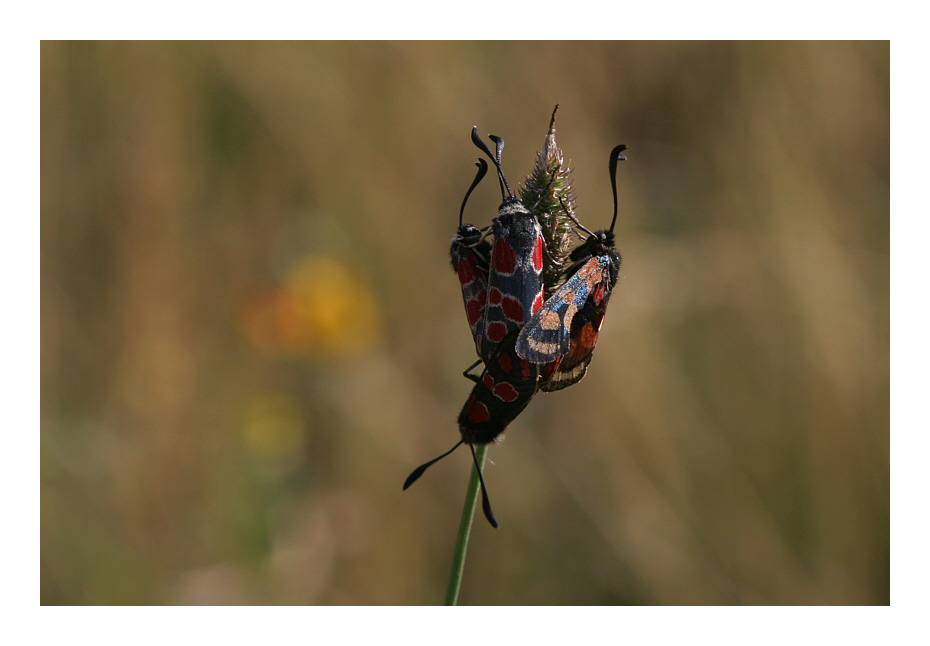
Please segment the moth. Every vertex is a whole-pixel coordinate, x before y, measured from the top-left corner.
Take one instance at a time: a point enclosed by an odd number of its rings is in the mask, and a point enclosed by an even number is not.
[[[500,165],[504,139],[490,135],[497,148],[494,154],[482,140],[474,127],[471,134],[472,142],[489,157],[496,167],[503,200],[488,232],[461,223],[465,200],[460,212],[460,226],[449,250],[462,287],[466,311],[478,352],[485,365],[483,372],[477,377],[469,373],[480,361],[464,371],[465,376],[476,382],[459,416],[460,441],[449,451],[417,468],[405,481],[404,490],[418,479],[429,466],[448,455],[463,443],[469,445],[481,483],[483,512],[492,526],[498,527],[474,453],[474,445],[492,443],[529,403],[539,389],[541,367],[517,356],[514,349],[518,334],[526,322],[543,304],[543,240],[541,228],[536,218],[512,193]],[[477,176],[466,194],[465,201],[486,172],[488,166],[479,159]],[[488,262],[483,262],[487,248],[490,244]],[[493,244],[486,240],[491,232],[494,238]]]
[[[491,250],[487,281],[488,287],[481,352],[482,359],[488,360],[497,346],[510,332],[521,329],[527,321],[543,304],[543,253],[544,241],[538,220],[512,193],[501,168],[500,160],[505,140],[493,135],[489,136],[496,145],[496,155],[492,154],[480,137],[475,126],[471,135],[473,143],[490,157],[497,169],[503,200],[492,223],[494,241]]]
[[[466,314],[478,355],[482,357],[482,345],[488,289],[488,270],[491,254],[491,246],[486,235],[489,229],[481,230],[470,224],[462,224],[465,206],[469,196],[488,171],[488,164],[480,157],[477,163],[478,171],[464,198],[460,209],[459,226],[451,243],[450,256],[452,267],[460,280]]]
[[[613,230],[616,223],[618,208],[616,173],[618,162],[627,159],[622,153],[627,147],[621,144],[611,150],[609,164],[614,210],[610,227],[592,233],[582,227],[589,235],[585,242],[572,251],[566,273],[569,277],[533,315],[521,330],[515,344],[515,352],[520,358],[536,364],[554,364],[550,374],[540,386],[541,390],[551,392],[570,386],[583,378],[590,363],[612,290],[616,284],[621,266],[621,257],[616,247]]]

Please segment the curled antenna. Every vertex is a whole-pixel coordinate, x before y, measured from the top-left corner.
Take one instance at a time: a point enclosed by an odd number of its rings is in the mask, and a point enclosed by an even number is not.
[[[617,216],[618,210],[618,203],[616,181],[616,173],[618,161],[625,161],[626,157],[621,154],[628,146],[621,144],[614,147],[610,154],[609,169],[611,179],[611,183],[613,195],[614,209],[613,218],[610,227],[610,231],[613,231]]]
[[[495,528],[500,527],[492,509],[483,479],[481,470],[474,449],[474,445],[469,444],[482,492],[482,509],[489,523]],[[405,490],[411,486],[431,465],[447,456],[456,450],[465,440],[460,440],[452,449],[433,459],[415,469],[408,477],[405,482],[403,488]]]
[[[468,199],[471,193],[484,177],[488,169],[488,165],[483,159],[479,158],[475,165],[479,167],[477,173],[463,200],[460,211],[460,215],[459,226],[462,227],[463,212]]]
[[[503,139],[495,135],[489,135],[490,139],[495,142],[496,146],[496,155],[495,155],[497,163],[500,164],[502,159],[502,151],[505,144]]]
[[[408,477],[404,483],[403,490],[405,490],[411,486],[425,471],[431,465],[447,456],[457,449],[465,440],[460,440],[452,449],[432,460],[431,460],[415,469]]]
[[[504,142],[503,138],[493,135],[489,135],[490,139],[496,143],[496,160],[498,168],[500,169],[502,151],[504,147]],[[500,176],[507,190],[507,194],[512,198],[513,194],[510,189],[502,170],[500,172]]]
[[[473,143],[488,156],[495,165],[497,169],[502,196],[503,200],[514,197],[508,186],[501,167],[500,158],[504,143],[502,138],[491,135],[491,139],[495,141],[497,148],[497,154],[492,154],[489,148],[483,141],[478,134],[476,125],[472,131],[471,136]]]

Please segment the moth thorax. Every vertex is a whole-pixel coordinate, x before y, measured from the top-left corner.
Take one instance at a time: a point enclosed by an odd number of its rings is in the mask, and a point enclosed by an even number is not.
[[[503,202],[499,208],[499,217],[504,216],[512,217],[518,215],[529,215],[530,213],[523,205],[520,201],[515,198],[509,198]]]

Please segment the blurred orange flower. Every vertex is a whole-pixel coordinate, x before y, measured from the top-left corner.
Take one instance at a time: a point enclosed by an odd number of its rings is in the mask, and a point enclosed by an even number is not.
[[[254,345],[266,353],[279,355],[322,354],[332,357],[357,355],[370,349],[380,336],[381,322],[379,310],[368,280],[346,264],[328,256],[312,255],[303,258],[292,266],[287,274],[283,288],[273,288],[249,297],[242,312],[242,322],[247,335]]]

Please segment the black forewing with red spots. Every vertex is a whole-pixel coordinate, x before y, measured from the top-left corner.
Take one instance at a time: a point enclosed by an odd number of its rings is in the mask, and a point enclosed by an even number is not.
[[[469,196],[487,172],[488,165],[482,158],[477,161],[478,171],[463,200],[460,210],[459,226],[451,244],[450,252],[451,264],[459,279],[467,318],[476,347],[477,352],[481,357],[481,341],[483,337],[484,322],[487,293],[488,266],[491,253],[491,246],[485,236],[485,231],[480,230],[470,224],[462,224],[464,209]]]
[[[495,156],[479,136],[475,127],[472,132],[472,140],[494,163],[498,172],[503,201],[492,223],[494,238],[488,271],[488,287],[480,355],[486,362],[507,335],[523,327],[526,322],[543,304],[543,256],[544,242],[540,225],[535,215],[520,203],[510,190],[500,164],[504,140],[491,134],[497,148]]]
[[[485,366],[459,416],[459,426],[463,440],[470,444],[486,444],[494,441],[515,418],[523,411],[536,393],[542,368],[517,356],[513,348],[519,332],[513,331],[498,344],[495,351],[488,359]]]
[[[517,201],[508,201],[501,206],[500,213],[493,223],[495,238],[491,253],[488,275],[488,292],[484,326],[483,356],[487,357],[508,334],[523,327],[526,322],[543,304],[542,257],[544,244],[540,226],[536,218]]]

